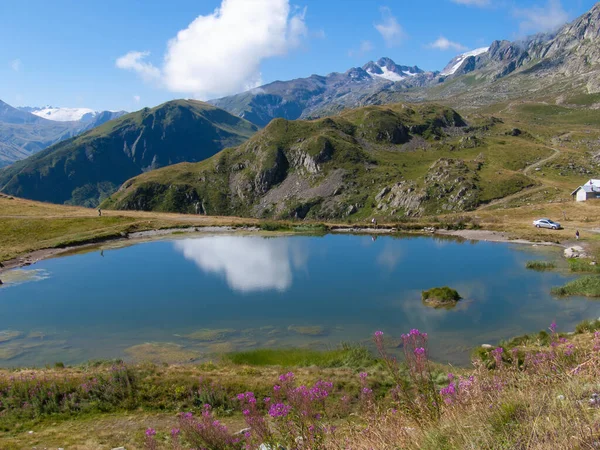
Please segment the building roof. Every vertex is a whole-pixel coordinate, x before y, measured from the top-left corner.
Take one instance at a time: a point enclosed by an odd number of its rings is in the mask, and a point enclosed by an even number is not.
[[[582,189],[587,193],[595,192],[600,194],[600,179],[590,179],[584,185],[580,186],[574,190],[571,194],[571,195],[575,195],[580,189]]]

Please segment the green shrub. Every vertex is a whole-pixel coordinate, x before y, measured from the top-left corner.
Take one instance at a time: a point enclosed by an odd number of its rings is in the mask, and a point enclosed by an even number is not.
[[[282,222],[262,222],[260,225],[260,229],[263,231],[289,231],[290,229],[289,225]]]

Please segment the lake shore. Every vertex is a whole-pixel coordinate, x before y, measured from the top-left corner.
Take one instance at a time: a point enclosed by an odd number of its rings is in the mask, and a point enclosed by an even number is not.
[[[441,236],[492,242],[504,242],[528,245],[565,246],[571,245],[576,229],[581,231],[581,240],[577,243],[586,247],[586,253],[592,255],[600,252],[600,233],[588,224],[600,221],[600,209],[592,204],[534,205],[500,211],[490,210],[478,210],[458,215],[454,214],[432,217],[408,218],[398,223],[378,217],[379,225],[374,228],[370,223],[370,218],[350,222],[268,221],[250,218],[205,216],[155,212],[133,211],[103,211],[101,218],[94,209],[44,203],[15,198],[0,198],[0,262],[5,267],[0,267],[0,272],[33,264],[38,261],[88,247],[111,242],[129,242],[133,239],[152,239],[177,233],[219,231],[237,232],[238,228],[255,233],[271,232],[364,234],[374,236],[400,234],[413,234]],[[557,217],[568,214],[568,220],[563,224],[565,229],[555,231],[532,228],[530,219],[541,216]],[[455,230],[459,226],[464,229]]]
[[[241,233],[262,234],[285,234],[285,231],[266,232],[257,226],[242,227],[228,226],[204,226],[200,227],[180,227],[153,229],[94,239],[88,242],[55,248],[40,249],[2,262],[0,269],[0,274],[9,270],[30,266],[42,260],[63,255],[109,243],[114,244],[124,243],[131,244],[139,243],[181,234]],[[328,228],[327,232],[333,234],[382,235],[407,234],[427,236],[438,236],[453,237],[476,241],[505,243],[561,247],[566,248],[568,244],[545,241],[537,242],[525,239],[513,238],[508,232],[487,230],[449,230],[439,229],[434,231],[418,230],[404,230],[400,228],[387,226],[367,227],[333,225]],[[297,232],[293,234],[302,234]]]
[[[86,242],[57,248],[40,249],[2,262],[0,269],[0,274],[13,269],[30,266],[38,262],[49,258],[56,257],[105,244],[117,244],[121,243],[134,244],[181,234],[237,233],[266,234],[285,234],[285,231],[277,232],[265,232],[260,227],[208,226],[201,227],[183,227],[153,229],[94,239],[90,242]],[[335,225],[327,230],[330,234],[383,235],[406,234],[429,236],[439,236],[456,237],[469,240],[518,244],[525,245],[536,245],[566,247],[566,245],[549,242],[536,242],[524,239],[515,239],[505,232],[486,230],[438,230],[434,232],[409,230],[404,230],[393,227],[384,226],[372,227],[343,226]]]
[[[509,233],[500,231],[484,230],[436,230],[434,235],[451,236],[460,237],[469,240],[509,243],[528,245],[536,245],[549,246],[566,247],[566,244],[546,241],[536,242],[530,240],[511,237]]]

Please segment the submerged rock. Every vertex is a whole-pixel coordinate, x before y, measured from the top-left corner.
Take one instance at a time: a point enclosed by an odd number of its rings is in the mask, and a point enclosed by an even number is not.
[[[234,329],[201,329],[191,333],[184,336],[185,338],[198,341],[207,342],[213,342],[225,340],[225,339],[235,335],[238,332]]]
[[[196,359],[201,355],[197,352],[186,349],[179,345],[171,343],[145,343],[126,348],[125,352],[136,362],[173,363],[178,363],[191,361]]]
[[[22,336],[22,332],[13,330],[0,330],[0,343],[9,341],[17,338]]]
[[[308,336],[325,336],[329,333],[327,329],[321,326],[302,326],[290,325],[288,328],[289,331],[297,332],[296,333]]]

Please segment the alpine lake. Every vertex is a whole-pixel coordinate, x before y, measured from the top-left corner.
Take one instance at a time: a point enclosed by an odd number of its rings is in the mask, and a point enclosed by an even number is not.
[[[562,248],[429,237],[330,234],[323,236],[240,234],[215,233],[180,235],[126,245],[107,245],[85,249],[2,274],[3,285],[0,289],[0,367],[76,364],[91,360],[118,359],[135,362],[186,363],[217,359],[220,354],[257,348],[304,347],[318,349],[336,348],[343,343],[370,346],[373,331],[383,330],[391,346],[399,346],[400,335],[415,327],[429,334],[430,355],[435,361],[468,365],[473,347],[548,328],[554,320],[560,330],[572,330],[580,320],[600,317],[600,302],[577,297],[558,299],[550,295],[551,288],[576,278],[564,270],[538,272],[524,269],[527,260],[560,260]],[[421,298],[422,290],[449,285],[464,298],[452,309],[426,307]]]

